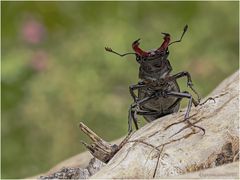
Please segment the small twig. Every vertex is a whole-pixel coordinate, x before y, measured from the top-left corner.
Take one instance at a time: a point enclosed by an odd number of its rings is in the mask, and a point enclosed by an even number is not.
[[[101,161],[105,163],[107,163],[115,154],[119,149],[119,147],[118,146],[114,144],[112,145],[109,143],[105,141],[101,138],[89,128],[81,122],[80,122],[79,126],[82,131],[94,142],[91,144],[90,145],[82,141],[81,142],[90,152],[92,155]]]

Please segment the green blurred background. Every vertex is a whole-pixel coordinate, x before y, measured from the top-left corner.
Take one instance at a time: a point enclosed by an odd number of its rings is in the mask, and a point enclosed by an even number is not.
[[[120,52],[132,52],[131,43],[138,38],[142,38],[141,47],[146,50],[159,47],[162,42],[162,36],[159,32],[169,32],[175,40],[179,38],[186,23],[190,27],[182,42],[170,47],[170,58],[174,73],[185,70],[191,73],[195,86],[202,96],[205,96],[225,78],[238,69],[239,31],[238,18],[239,2],[1,2],[2,24],[2,55],[1,84],[2,122],[1,126],[2,144],[2,178],[22,178],[44,172],[57,163],[84,150],[80,143],[80,139],[86,140],[84,135],[78,130],[78,124],[81,120],[106,140],[112,140],[127,134],[127,115],[128,107],[132,100],[128,91],[128,86],[138,82],[138,66],[133,55],[123,58],[103,51],[105,46],[109,46]],[[186,89],[186,79],[179,81],[182,89]]]

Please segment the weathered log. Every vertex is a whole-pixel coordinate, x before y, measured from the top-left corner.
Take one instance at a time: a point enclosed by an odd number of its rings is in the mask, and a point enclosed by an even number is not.
[[[101,157],[101,154],[106,146],[108,150],[104,152],[104,156],[109,155],[108,162],[102,169],[90,178],[160,178],[164,177],[185,178],[194,176],[192,172],[203,172],[208,171],[203,169],[212,168],[217,170],[214,171],[217,178],[222,176],[217,176],[218,170],[225,167],[213,168],[214,167],[236,161],[239,161],[239,98],[238,94],[239,84],[239,71],[223,81],[210,95],[215,101],[209,101],[201,106],[192,108],[189,121],[201,127],[205,128],[206,134],[202,136],[202,132],[197,128],[189,127],[188,123],[182,122],[184,116],[185,110],[181,110],[179,113],[168,115],[146,125],[135,132],[127,139],[113,149],[111,144],[106,142],[100,138],[92,138],[93,144],[88,146],[94,149],[100,144],[101,150],[97,152],[97,157]],[[225,172],[235,172],[237,168],[236,162],[233,168]],[[236,178],[235,174],[240,175],[236,172],[231,174]],[[88,131],[84,131],[88,134],[89,128],[85,127]],[[75,163],[75,167],[78,163],[71,158]],[[207,173],[203,178],[208,178]],[[225,168],[231,168],[231,164]],[[96,152],[91,154],[96,156]],[[68,159],[67,164],[71,164]],[[63,162],[60,166],[64,166]],[[96,134],[92,132],[90,134]],[[168,125],[175,124],[171,126]],[[222,170],[219,175],[221,175]]]
[[[239,126],[238,122],[239,116],[239,98],[238,94],[239,84],[239,71],[220,84],[210,95],[215,101],[209,101],[201,106],[191,109],[190,122],[206,129],[206,134],[202,135],[199,129],[189,127],[186,123],[182,122],[185,110],[181,112],[163,117],[146,125],[134,133],[129,140],[106,165],[91,178],[157,178],[175,176],[186,173],[214,167],[231,162],[239,160]],[[177,122],[181,122],[172,126],[168,126]]]

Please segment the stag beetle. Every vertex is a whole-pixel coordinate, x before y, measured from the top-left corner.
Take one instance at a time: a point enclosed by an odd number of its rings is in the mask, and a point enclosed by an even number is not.
[[[128,129],[129,135],[132,131],[132,120],[134,123],[137,130],[138,127],[137,115],[142,115],[146,121],[150,122],[156,119],[164,116],[178,111],[180,106],[180,101],[184,98],[189,98],[187,109],[183,121],[189,122],[189,125],[196,127],[202,130],[205,135],[205,129],[196,125],[192,124],[188,119],[192,104],[197,107],[200,103],[200,97],[196,90],[194,89],[190,74],[186,71],[180,72],[174,75],[171,75],[172,67],[168,59],[169,53],[168,47],[173,44],[181,41],[189,26],[186,25],[181,36],[179,40],[170,43],[171,37],[169,33],[161,33],[165,36],[163,38],[164,40],[160,47],[157,49],[146,51],[142,50],[139,46],[140,39],[138,39],[132,43],[132,47],[135,53],[128,52],[130,53],[120,54],[108,47],[105,47],[105,50],[109,52],[114,53],[122,57],[128,55],[132,54],[136,55],[136,61],[140,64],[139,71],[139,77],[140,81],[136,84],[130,85],[129,90],[132,97],[134,101],[131,105],[129,109],[128,122]],[[185,91],[181,92],[178,84],[176,80],[183,77],[187,77],[187,86],[198,96],[196,101],[189,92]],[[138,96],[133,92],[138,89]]]

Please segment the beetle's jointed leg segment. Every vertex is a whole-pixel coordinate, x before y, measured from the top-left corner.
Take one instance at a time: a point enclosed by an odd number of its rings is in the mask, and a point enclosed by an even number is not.
[[[178,98],[172,105],[168,107],[167,111],[171,110],[173,108],[177,105],[179,104],[183,97],[178,97]],[[192,96],[192,102],[196,108],[197,105],[199,105],[198,101],[196,101]],[[181,93],[185,93],[189,94],[189,92],[188,91],[184,91]]]
[[[129,109],[128,118],[128,133],[130,134],[132,131],[132,121],[134,122],[136,129],[138,129],[137,120],[136,116],[140,108],[140,104],[141,105],[154,98],[158,96],[156,94],[152,94],[151,96],[143,98],[143,99],[137,101],[132,104],[131,105]]]
[[[172,96],[177,97],[182,99],[183,98],[188,98],[189,100],[186,113],[185,112],[184,121],[182,122],[187,121],[189,124],[190,125],[194,127],[196,127],[202,130],[204,135],[205,133],[205,129],[199,126],[193,124],[188,120],[189,118],[189,116],[192,104],[192,102],[195,106],[199,104],[197,101],[192,98],[192,95],[187,92],[168,92],[167,94],[168,96]],[[178,123],[174,123],[174,124],[168,126],[167,128],[168,128],[173,125]]]
[[[136,111],[138,115],[157,115],[160,113],[157,111],[143,110],[140,109]]]
[[[169,77],[167,78],[171,81],[172,80],[176,80],[178,79],[186,76],[187,78],[187,86],[189,86],[193,92],[197,95],[197,100],[199,104],[201,99],[200,97],[196,90],[193,88],[193,84],[192,82],[190,73],[186,71],[181,71],[183,72],[180,72],[176,74]]]
[[[132,85],[129,86],[129,90],[132,97],[135,103],[138,99],[137,98],[137,96],[134,92],[134,90],[139,89],[146,86],[143,82],[139,82],[138,84]]]

